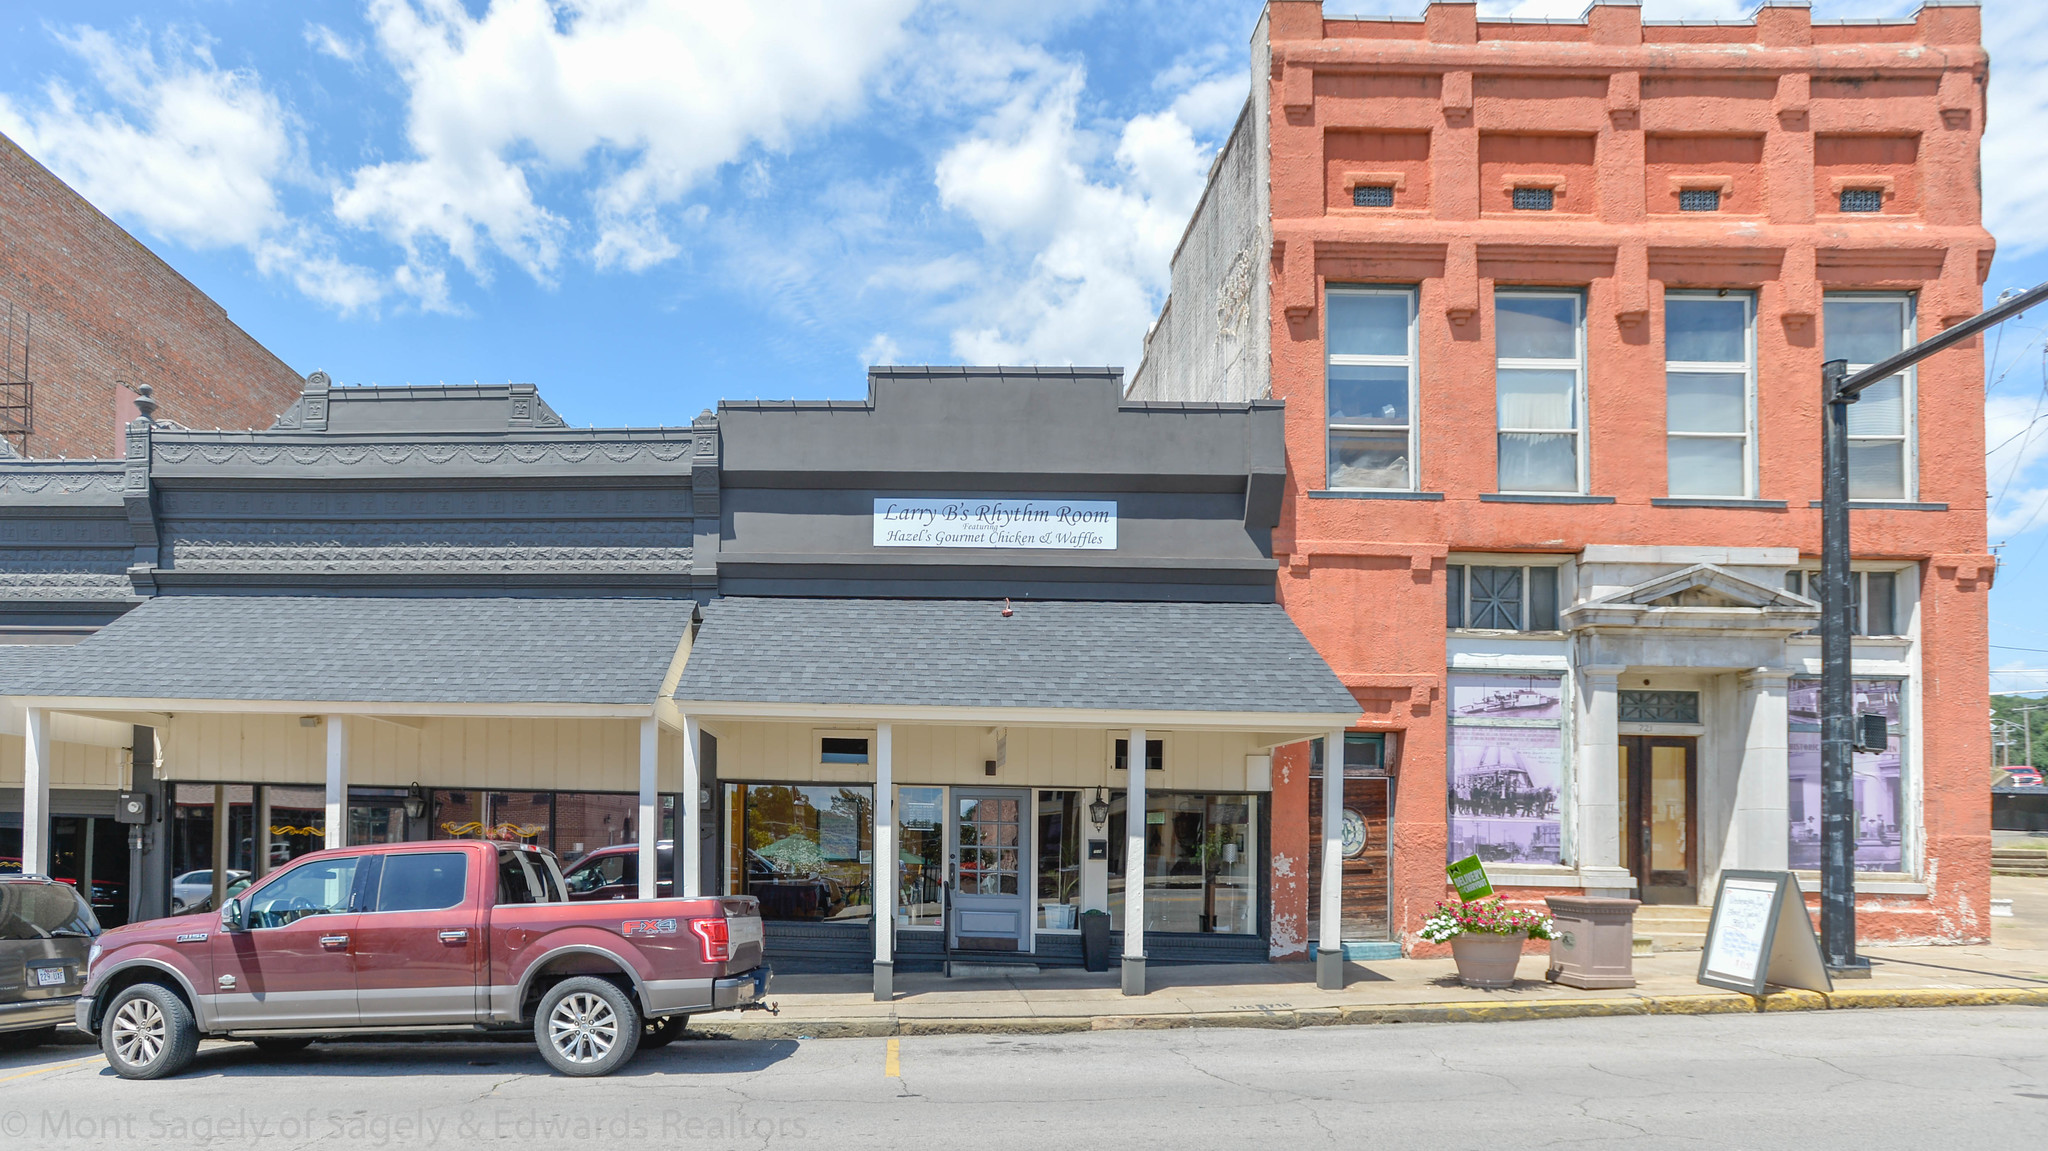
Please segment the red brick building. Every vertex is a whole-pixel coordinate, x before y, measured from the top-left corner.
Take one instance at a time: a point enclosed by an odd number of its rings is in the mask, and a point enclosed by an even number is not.
[[[157,417],[197,427],[265,428],[297,399],[303,384],[298,374],[231,321],[225,310],[7,138],[0,138],[0,354],[0,431],[10,448],[34,458],[119,456],[121,427],[135,416],[134,389],[149,383],[158,402]]]
[[[1794,869],[1818,889],[1817,603],[1821,362],[1838,357],[1861,366],[1978,311],[1994,243],[1981,224],[1978,176],[1987,66],[1975,4],[1930,1],[1909,21],[1820,24],[1804,4],[1769,0],[1746,22],[1647,23],[1634,3],[1597,1],[1580,21],[1480,20],[1472,3],[1432,3],[1419,19],[1328,19],[1314,0],[1273,0],[1252,37],[1252,96],[1174,260],[1172,291],[1131,388],[1133,399],[1286,400],[1291,482],[1275,544],[1282,602],[1360,702],[1368,723],[1346,740],[1344,941],[1414,949],[1419,922],[1446,892],[1445,859],[1477,853],[1509,895],[1629,894],[1649,904],[1638,919],[1676,946],[1697,934],[1723,868]],[[1857,699],[1893,729],[1890,753],[1856,756],[1859,930],[1869,940],[1962,942],[1988,935],[1986,555],[1982,349],[1975,341],[1864,397],[1851,418]],[[1298,954],[1317,934],[1320,763],[1283,752],[1274,758],[1273,954]]]

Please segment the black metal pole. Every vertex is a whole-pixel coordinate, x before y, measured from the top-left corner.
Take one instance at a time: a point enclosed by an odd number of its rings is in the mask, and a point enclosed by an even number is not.
[[[1847,361],[1835,360],[1823,364],[1823,464],[1821,602],[1822,675],[1821,680],[1821,934],[1824,960],[1833,974],[1854,976],[1868,973],[1868,961],[1857,956],[1854,898],[1853,705],[1851,674],[1851,628],[1848,436],[1848,408],[1856,397],[1842,395],[1841,384],[1847,374]]]

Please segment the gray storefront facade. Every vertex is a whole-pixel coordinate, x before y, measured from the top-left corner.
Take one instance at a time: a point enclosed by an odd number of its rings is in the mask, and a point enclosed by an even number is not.
[[[449,836],[517,837],[572,857],[605,844],[639,843],[637,888],[654,892],[658,839],[673,841],[678,890],[756,894],[770,922],[771,957],[782,970],[871,970],[882,993],[897,966],[1079,963],[1088,912],[1108,913],[1127,989],[1143,990],[1146,962],[1266,958],[1272,749],[1348,727],[1358,707],[1275,602],[1271,544],[1286,469],[1279,404],[1128,404],[1113,369],[875,368],[865,401],[727,402],[680,428],[569,429],[528,385],[338,389],[316,375],[298,404],[264,432],[201,432],[143,418],[129,428],[127,459],[71,466],[74,480],[54,482],[46,465],[0,460],[0,787],[21,798],[11,854],[28,870],[60,870],[51,805],[72,794],[148,793],[147,821],[123,826],[135,914],[160,914],[194,889],[325,844]]]

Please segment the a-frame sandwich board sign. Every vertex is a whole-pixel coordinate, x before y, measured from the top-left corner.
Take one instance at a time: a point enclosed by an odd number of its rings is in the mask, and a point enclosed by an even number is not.
[[[1696,981],[1761,998],[1767,986],[1832,992],[1832,984],[1796,878],[1791,872],[1726,870],[1721,875]]]

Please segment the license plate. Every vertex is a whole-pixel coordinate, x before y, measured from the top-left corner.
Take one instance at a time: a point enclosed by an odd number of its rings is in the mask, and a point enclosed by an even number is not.
[[[735,918],[727,920],[730,945],[737,946],[742,944],[762,942],[763,937],[763,929],[761,921],[755,918]]]
[[[65,970],[61,968],[37,968],[37,986],[43,987],[61,985],[67,981],[67,975]]]

